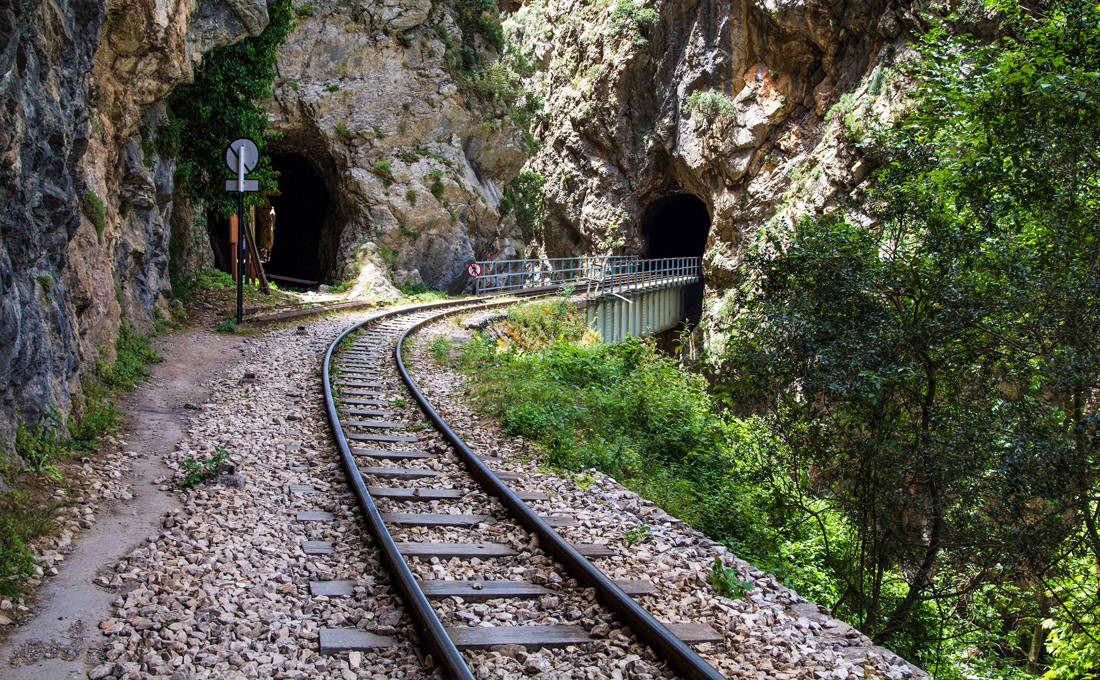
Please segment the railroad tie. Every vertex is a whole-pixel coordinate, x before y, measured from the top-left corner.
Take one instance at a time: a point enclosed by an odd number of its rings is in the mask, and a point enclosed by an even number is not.
[[[439,476],[441,473],[437,471],[418,468],[375,467],[367,467],[365,468],[359,468],[362,474],[384,478],[405,479],[413,479]]]
[[[407,427],[406,423],[388,421],[372,420],[352,420],[348,421],[342,421],[342,424],[348,427],[383,429],[395,429]]]
[[[446,580],[420,580],[419,585],[426,596],[430,598],[460,597],[466,600],[484,600],[502,598],[530,598],[554,594],[558,592],[537,584],[523,581]],[[615,582],[623,591],[632,596],[648,595],[656,592],[653,585],[645,581],[622,580]]]
[[[354,397],[350,398],[341,398],[342,404],[356,406],[387,406],[391,405],[391,402],[382,400],[375,399],[357,398]]]
[[[332,597],[347,597],[352,595],[354,591],[355,581],[347,580],[335,580],[331,581],[311,581],[309,584],[310,594],[315,597],[321,596]]]
[[[380,449],[351,449],[351,453],[356,456],[360,456],[386,460],[424,459],[435,457],[431,454],[423,451],[378,450]]]
[[[501,626],[485,627],[446,627],[447,633],[458,649],[481,649],[501,645],[520,645],[529,649],[536,648],[561,647],[597,641],[582,627],[568,624],[551,624],[545,625]]]
[[[369,487],[368,491],[373,497],[388,498],[399,500],[437,500],[462,498],[470,492],[469,490],[429,488],[377,487]],[[547,500],[548,496],[543,492],[537,491],[515,490],[516,495],[523,500]]]
[[[308,555],[319,555],[332,554],[334,550],[333,543],[330,541],[303,541],[301,545],[304,552]]]
[[[382,636],[367,632],[353,629],[338,629],[322,628],[319,632],[320,652],[327,655],[347,651],[359,651],[386,648],[394,645],[394,638],[387,636]]]
[[[297,521],[329,521],[334,519],[333,513],[325,511],[305,511],[297,513],[296,518]]]
[[[343,410],[343,413],[348,415],[364,417],[383,418],[392,417],[392,412],[364,409],[349,408]]]
[[[380,514],[384,522],[392,524],[406,526],[434,526],[467,527],[476,526],[491,519],[489,515],[479,514],[453,514],[384,512]]]
[[[347,439],[355,441],[362,441],[384,443],[413,443],[419,441],[416,436],[401,435],[364,433],[344,433]]]

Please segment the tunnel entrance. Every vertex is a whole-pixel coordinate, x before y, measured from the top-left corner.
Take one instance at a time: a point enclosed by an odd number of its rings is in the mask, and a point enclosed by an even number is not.
[[[648,206],[644,214],[642,229],[646,242],[646,258],[703,257],[711,224],[710,214],[705,203],[697,196],[687,193],[675,193],[656,200]],[[685,308],[689,325],[693,326],[697,324],[701,315],[704,285],[702,281],[685,289]]]
[[[274,277],[286,277],[307,281],[322,282],[324,275],[321,256],[324,240],[333,212],[332,200],[322,176],[308,159],[298,154],[271,155],[272,166],[280,173],[279,181],[280,194],[269,198],[276,215],[273,243],[265,270]]]

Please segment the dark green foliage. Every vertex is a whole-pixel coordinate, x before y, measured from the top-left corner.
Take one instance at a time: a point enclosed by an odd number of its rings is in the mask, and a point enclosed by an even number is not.
[[[919,42],[923,57],[908,74],[917,80],[914,112],[892,130],[870,130],[866,142],[884,166],[861,209],[876,219],[871,227],[855,225],[842,214],[804,220],[792,233],[762,240],[745,265],[746,285],[732,300],[737,314],[727,341],[728,396],[735,405],[770,410],[774,443],[765,448],[762,469],[803,471],[794,488],[778,489],[810,522],[827,506],[850,527],[849,541],[825,546],[827,562],[844,586],[833,606],[850,620],[941,676],[952,673],[950,651],[972,644],[984,653],[967,663],[990,674],[1008,673],[997,666],[1015,664],[1037,673],[1050,664],[1053,677],[1087,677],[1100,659],[1100,643],[1086,624],[1100,607],[1100,507],[1100,439],[1096,435],[1100,397],[1100,276],[1099,222],[1100,148],[1100,9],[1095,2],[1054,2],[1038,13],[1001,2],[1007,37],[991,45],[974,44],[938,26]],[[1049,630],[1053,658],[1042,649]]]
[[[383,185],[387,187],[391,185],[394,181],[391,164],[387,161],[379,161],[374,166],[371,171],[382,179]]]
[[[27,469],[57,482],[61,482],[61,476],[53,462],[68,455],[71,450],[69,443],[62,435],[60,415],[55,411],[51,411],[43,420],[28,428],[21,422],[17,427],[14,445],[15,452],[23,462]]]
[[[265,110],[257,103],[271,95],[271,85],[276,74],[275,67],[276,52],[293,26],[291,0],[268,0],[269,24],[259,36],[216,49],[205,55],[192,83],[176,87],[168,101],[169,120],[161,129],[162,140],[157,144],[178,151],[178,178],[185,183],[190,198],[226,216],[235,212],[235,200],[224,191],[224,178],[231,177],[223,158],[226,144],[239,137],[248,137],[254,140],[262,151],[267,140],[267,118]],[[261,164],[250,176],[260,180],[261,192],[247,195],[250,203],[261,201],[264,193],[276,189],[277,172],[272,169],[269,158],[262,154]],[[312,11],[312,4],[299,6],[298,12]]]
[[[21,579],[32,573],[35,562],[27,543],[31,538],[49,526],[52,520],[50,511],[33,507],[28,503],[24,492],[13,489],[0,494],[0,596],[9,597],[22,595]]]
[[[450,0],[455,11],[458,24],[463,33],[464,41],[471,49],[474,47],[476,38],[480,38],[500,52],[504,45],[504,35],[496,0]],[[474,64],[480,63],[480,56],[472,60]]]
[[[82,212],[89,221],[91,221],[97,233],[101,238],[106,225],[106,214],[105,207],[102,201],[94,191],[87,189],[84,194],[81,205]]]
[[[543,190],[546,181],[544,177],[532,171],[523,171],[506,186],[500,208],[502,216],[514,211],[523,238],[527,240],[538,237],[541,233],[544,223],[546,211]]]

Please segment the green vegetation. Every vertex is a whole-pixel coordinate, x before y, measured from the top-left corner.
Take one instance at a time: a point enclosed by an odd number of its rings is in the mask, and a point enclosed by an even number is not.
[[[892,129],[876,129],[843,97],[832,110],[883,165],[859,211],[875,219],[870,227],[842,212],[809,217],[791,232],[765,235],[745,261],[743,287],[732,296],[721,366],[724,398],[740,412],[761,413],[760,486],[797,521],[821,524],[819,562],[836,591],[819,598],[848,620],[938,676],[1093,678],[1100,669],[1100,639],[1095,633],[1100,601],[1100,411],[1100,351],[1093,340],[1100,331],[1100,241],[1097,237],[1100,122],[1100,5],[1080,0],[1064,0],[1033,12],[1002,2],[1004,38],[988,45],[953,36],[949,25],[938,25],[918,43],[923,59],[907,68],[916,82],[912,113]]]
[[[45,294],[49,295],[52,290],[53,284],[53,280],[51,276],[47,275],[41,275],[36,277],[36,281]]]
[[[250,137],[261,148],[261,162],[250,176],[260,180],[261,191],[247,196],[248,204],[258,203],[277,186],[278,173],[271,166],[269,157],[262,152],[268,138],[266,112],[257,102],[269,97],[275,74],[276,52],[293,26],[293,13],[308,17],[315,9],[309,2],[293,9],[290,0],[268,0],[269,23],[259,36],[247,38],[204,55],[201,65],[196,68],[194,82],[176,87],[168,99],[168,119],[159,132],[157,145],[163,155],[179,157],[177,176],[193,200],[225,216],[235,212],[235,200],[226,195],[221,179],[229,176],[223,158],[226,143],[238,137]]]
[[[106,224],[106,212],[105,207],[102,201],[95,192],[90,189],[86,189],[84,193],[81,205],[82,212],[89,221],[92,222],[98,236],[102,237]]]
[[[505,188],[500,210],[503,217],[514,210],[521,237],[525,240],[529,240],[541,234],[546,214],[543,190],[546,181],[544,177],[532,171],[522,171]]]
[[[231,334],[235,334],[238,329],[236,322],[232,319],[225,319],[216,324],[216,331],[222,333]]]
[[[395,285],[406,300],[412,302],[427,302],[447,298],[446,292],[432,290],[424,283],[413,284]]]
[[[214,477],[218,474],[218,466],[230,456],[224,447],[217,446],[213,455],[203,458],[197,459],[190,457],[181,462],[181,470],[184,474],[179,484],[184,488],[191,488]]]
[[[445,191],[445,186],[443,182],[443,171],[437,168],[431,170],[429,174],[425,177],[425,181],[430,183],[430,190],[432,194],[437,200],[442,201]]]
[[[624,541],[627,546],[633,546],[637,544],[648,542],[651,537],[650,527],[646,525],[642,525],[637,527],[633,527],[624,532]]]
[[[640,47],[648,44],[652,32],[660,18],[659,13],[653,8],[646,6],[645,0],[618,0],[611,16],[613,26],[619,31],[628,35],[633,44]]]
[[[725,567],[720,556],[715,556],[711,568],[709,576],[710,583],[720,595],[740,600],[753,586],[749,583],[739,579],[737,569]]]
[[[405,192],[405,197],[410,206],[415,206],[417,201],[417,193],[414,189],[410,188]]]
[[[393,184],[395,180],[393,176],[391,164],[387,161],[379,161],[372,167],[371,171],[382,179],[383,185],[387,187]]]
[[[697,111],[708,119],[733,116],[736,112],[736,107],[732,99],[723,93],[711,90],[706,91],[697,91],[690,94],[685,103],[685,112],[689,114]]]
[[[83,380],[83,395],[73,400],[69,421],[65,424],[57,410],[52,410],[34,425],[18,424],[12,446],[22,466],[0,459],[0,476],[7,490],[0,492],[0,596],[20,595],[22,579],[33,572],[35,564],[27,543],[35,536],[51,528],[56,508],[49,499],[53,487],[64,486],[63,465],[78,451],[94,450],[104,437],[118,430],[121,415],[109,400],[112,391],[132,389],[133,381],[147,374],[144,364],[161,360],[149,347],[148,340],[123,325],[116,347],[117,361],[111,366],[97,362],[95,374]]]
[[[126,323],[120,327],[116,345],[116,361],[109,365],[97,359],[95,371],[97,377],[106,388],[119,391],[132,391],[137,383],[148,377],[147,364],[161,362],[162,358],[152,349],[149,338],[136,332]]]

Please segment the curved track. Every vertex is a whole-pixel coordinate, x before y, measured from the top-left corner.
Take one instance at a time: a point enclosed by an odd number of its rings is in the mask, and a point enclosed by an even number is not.
[[[684,678],[716,680],[723,678],[676,634],[697,641],[711,641],[707,626],[664,626],[632,599],[626,591],[645,592],[644,584],[612,581],[585,557],[600,554],[600,546],[569,544],[551,526],[569,526],[569,518],[540,516],[524,502],[541,497],[537,492],[514,492],[490,466],[493,459],[476,455],[433,408],[411,377],[402,356],[403,342],[420,328],[451,315],[515,304],[515,297],[501,299],[469,299],[420,305],[379,314],[345,330],[327,349],[323,369],[325,397],[329,418],[351,487],[431,653],[431,665],[445,667],[451,677],[474,680],[460,647],[475,648],[512,642],[531,647],[600,643],[579,626],[569,625],[456,628],[443,626],[431,599],[452,595],[471,600],[537,596],[551,592],[536,584],[491,578],[475,581],[425,581],[416,577],[407,557],[476,557],[483,560],[511,554],[505,544],[481,540],[463,543],[395,542],[389,527],[467,527],[474,531],[505,523],[538,538],[538,546],[583,586],[594,588],[601,602]],[[385,422],[387,404],[380,380],[394,368],[425,416],[449,444],[451,457],[403,448],[418,441],[406,423]],[[422,501],[445,501],[464,497],[473,488],[498,500],[503,509],[476,515],[380,512],[374,498],[407,505]],[[366,476],[382,483],[404,484],[439,476],[444,468],[451,487],[367,486]],[[396,461],[398,465],[431,459],[436,468],[362,465],[362,461]],[[386,449],[359,449],[352,444],[387,445]]]

